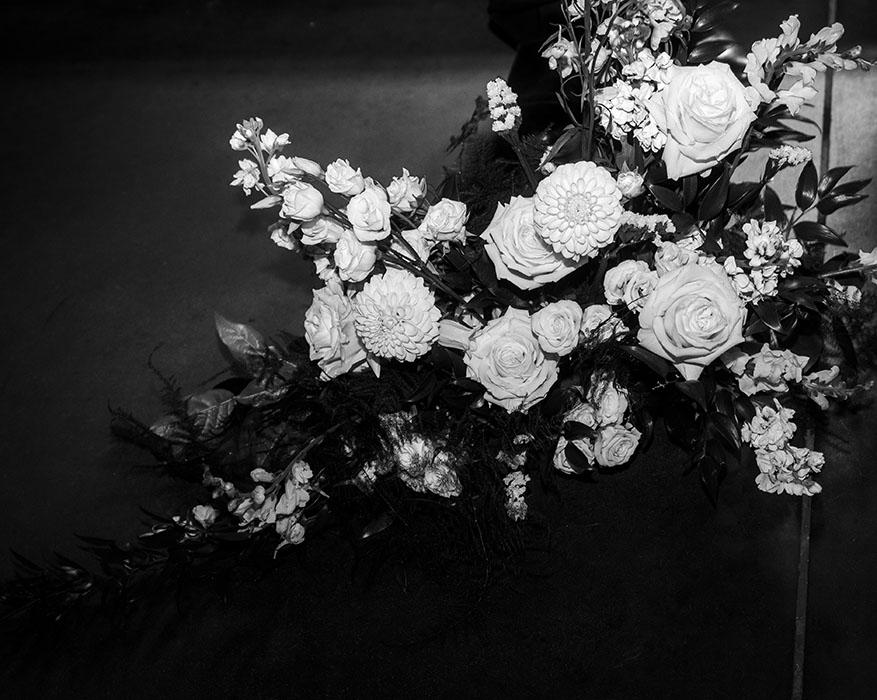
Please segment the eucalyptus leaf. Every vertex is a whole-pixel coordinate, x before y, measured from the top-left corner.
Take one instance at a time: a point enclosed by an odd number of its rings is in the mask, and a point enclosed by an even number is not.
[[[255,365],[260,365],[262,356],[267,351],[267,345],[263,336],[253,328],[245,324],[233,322],[215,312],[215,323],[218,336],[230,353],[234,361],[249,369],[253,369]]]

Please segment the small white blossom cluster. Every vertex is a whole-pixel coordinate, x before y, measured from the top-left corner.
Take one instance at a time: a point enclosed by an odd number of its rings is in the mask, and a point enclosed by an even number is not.
[[[747,247],[744,253],[748,263],[748,272],[739,266],[735,258],[731,255],[724,261],[724,267],[740,297],[748,301],[774,296],[777,292],[779,280],[789,275],[800,265],[804,249],[798,239],[787,239],[778,225],[773,220],[760,223],[755,219],[743,225],[743,230],[747,237]]]
[[[816,83],[818,74],[830,70],[853,70],[857,68],[867,68],[867,64],[859,60],[860,46],[843,53],[838,53],[837,44],[845,30],[839,22],[822,29],[803,44],[799,38],[800,23],[796,14],[781,23],[781,35],[776,38],[763,39],[754,43],[746,59],[745,74],[751,87],[756,91],[760,100],[766,103],[777,102],[786,106],[792,115],[796,115],[804,103],[817,95]],[[770,76],[783,75],[780,89],[774,90],[768,85]]]
[[[639,0],[640,8],[647,16],[652,27],[651,40],[651,49],[656,50],[661,42],[668,38],[673,31],[682,25],[686,17],[685,7],[680,0]]]
[[[743,393],[750,396],[762,392],[784,393],[789,391],[789,382],[802,383],[802,373],[809,360],[806,356],[797,355],[789,350],[772,350],[766,342],[759,352],[751,356],[741,352],[728,363],[729,368],[738,376],[738,385]]]
[[[521,124],[521,110],[517,103],[517,95],[502,78],[497,78],[487,83],[488,105],[492,122],[493,131],[502,134],[514,131]]]
[[[616,140],[624,141],[631,132],[645,151],[657,151],[664,147],[667,138],[654,119],[646,104],[656,92],[655,87],[646,81],[636,87],[626,80],[618,80],[611,86],[598,90],[596,96],[597,107],[602,127]]]
[[[528,510],[528,505],[525,500],[527,485],[531,478],[520,471],[511,471],[503,480],[506,491],[506,511],[509,517],[515,521],[520,521],[526,518]]]
[[[298,544],[304,541],[305,531],[303,512],[311,497],[313,472],[306,462],[299,460],[292,463],[280,473],[272,473],[260,467],[252,470],[250,477],[256,485],[251,491],[241,491],[230,483],[205,471],[204,484],[213,487],[213,498],[227,498],[227,510],[238,518],[240,531],[255,532],[272,525],[282,539],[276,550],[290,544]],[[219,514],[209,506],[200,506],[192,510],[194,518],[205,527],[209,527]]]
[[[658,235],[665,235],[675,233],[676,229],[675,225],[667,215],[661,214],[640,214],[626,210],[621,214],[620,226],[628,226],[648,231],[650,233]]]
[[[644,49],[638,53],[636,59],[622,68],[622,75],[631,80],[649,84],[658,92],[662,91],[670,82],[669,70],[673,65],[673,61],[669,54],[662,52],[655,54],[648,49]]]
[[[581,61],[579,52],[577,46],[570,40],[559,35],[554,43],[544,50],[540,56],[548,60],[550,70],[559,72],[560,77],[564,79],[579,71],[581,67]]]
[[[807,148],[788,145],[786,144],[773,149],[769,153],[769,159],[775,161],[779,168],[793,167],[804,164],[812,160],[812,152]]]
[[[626,420],[629,404],[627,391],[611,380],[603,379],[593,381],[584,401],[576,406],[564,416],[564,422],[578,424],[592,435],[568,440],[563,436],[559,438],[553,461],[554,467],[563,472],[572,474],[582,471],[571,464],[566,454],[567,446],[571,443],[587,460],[590,464],[608,468],[620,466],[628,462],[636,450],[642,434]]]
[[[415,492],[422,493],[429,492],[448,499],[462,494],[462,486],[456,470],[458,459],[447,449],[447,445],[441,444],[436,440],[428,439],[418,432],[414,419],[414,415],[410,413],[383,414],[379,419],[386,433],[387,441],[385,447],[390,459],[380,460],[371,465],[372,482],[376,475],[392,473],[395,467],[396,476],[407,486]]]
[[[795,447],[789,444],[797,427],[792,421],[795,411],[783,407],[776,399],[773,406],[756,406],[756,416],[742,427],[741,437],[754,448],[759,474],[756,478],[756,484],[760,490],[770,493],[798,495],[814,495],[822,491],[822,486],[812,480],[812,474],[820,472],[824,464],[824,454],[805,448]]]

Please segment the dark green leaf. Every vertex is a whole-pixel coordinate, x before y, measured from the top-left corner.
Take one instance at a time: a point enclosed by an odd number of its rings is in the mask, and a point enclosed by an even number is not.
[[[871,178],[857,180],[838,185],[832,189],[832,195],[846,195],[857,194],[868,185],[872,182]]]
[[[718,180],[710,186],[702,200],[698,210],[698,219],[705,222],[713,219],[724,211],[728,196],[728,191],[730,179],[730,169],[727,169]]]
[[[818,185],[818,193],[820,198],[826,197],[834,188],[837,183],[855,166],[842,166],[829,169],[821,179]]]
[[[701,482],[708,496],[715,505],[718,499],[719,487],[727,471],[725,465],[721,463],[712,455],[706,455],[698,462],[698,469]]]
[[[661,205],[673,212],[680,213],[684,210],[683,199],[674,191],[658,185],[651,185],[649,188],[652,194]]]
[[[594,429],[578,421],[566,421],[563,425],[563,435],[568,441],[572,441],[582,439],[590,439],[594,437]]]
[[[667,378],[673,370],[673,366],[665,359],[640,346],[634,346],[622,345],[621,348],[632,356],[645,364],[663,378]]]
[[[689,52],[688,63],[691,64],[707,63],[719,58],[723,54],[737,45],[736,42],[722,39],[712,39],[700,42]]]
[[[835,316],[832,320],[832,327],[835,339],[840,347],[845,360],[853,370],[858,370],[858,358],[852,338],[846,325],[839,316]]]
[[[781,200],[774,189],[770,187],[766,187],[763,192],[765,219],[782,223],[786,220]]]
[[[390,512],[384,512],[379,515],[370,522],[363,530],[360,535],[361,539],[366,539],[379,533],[385,530],[393,523],[395,516]]]
[[[741,446],[741,441],[740,432],[736,422],[733,417],[720,413],[712,413],[709,417],[710,422],[718,435],[723,438],[728,445],[739,453]]]
[[[682,394],[692,399],[700,406],[705,409],[707,406],[707,394],[704,386],[700,381],[694,380],[677,382],[674,384]]]
[[[764,322],[767,327],[778,332],[782,332],[783,326],[779,315],[779,311],[776,303],[767,301],[763,301],[754,306],[754,309],[759,318]]]
[[[699,175],[696,174],[687,176],[682,179],[683,189],[683,202],[685,208],[689,207],[694,201],[697,196],[699,183]]]
[[[840,209],[854,205],[868,197],[868,195],[859,194],[855,195],[834,194],[822,200],[817,204],[817,208],[820,213],[827,216]]]
[[[728,416],[734,416],[734,396],[730,390],[723,388],[719,388],[714,395],[714,403],[718,412]]]
[[[692,30],[701,33],[706,33],[722,23],[723,19],[730,13],[734,11],[739,7],[740,3],[735,0],[726,0],[710,5],[696,15],[693,25]]]
[[[809,208],[813,205],[817,198],[818,174],[815,166],[812,161],[808,161],[802,170],[799,177],[795,193],[796,204],[801,210],[805,210]]]
[[[735,412],[741,421],[748,422],[752,420],[756,415],[755,407],[751,399],[745,396],[739,396],[734,400]]]
[[[586,472],[595,471],[595,467],[579,449],[572,442],[568,442],[565,448],[565,456],[568,464],[576,474],[581,474]]]
[[[819,241],[840,246],[848,245],[841,235],[826,225],[821,223],[809,221],[800,222],[794,226],[794,231],[797,238],[803,241]]]

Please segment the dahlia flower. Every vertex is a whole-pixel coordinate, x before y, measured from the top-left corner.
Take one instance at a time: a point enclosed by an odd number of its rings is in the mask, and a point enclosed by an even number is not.
[[[366,348],[376,356],[404,361],[412,361],[428,352],[439,333],[440,312],[436,306],[433,292],[426,287],[422,279],[405,270],[388,269],[386,273],[372,277],[354,299],[355,325],[358,334]]]
[[[622,194],[616,182],[608,171],[588,161],[561,165],[538,185],[535,197],[534,221],[537,233],[558,253],[574,261],[592,257],[602,248],[612,242],[615,233],[619,228],[623,209],[621,205]]]

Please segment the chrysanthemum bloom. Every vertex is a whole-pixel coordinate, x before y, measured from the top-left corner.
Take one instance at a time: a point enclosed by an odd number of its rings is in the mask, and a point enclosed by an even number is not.
[[[622,195],[615,180],[608,171],[588,161],[561,165],[538,185],[535,197],[534,221],[537,232],[557,253],[575,261],[594,256],[598,250],[611,243],[619,227],[622,213],[621,199]]]
[[[436,306],[433,292],[426,287],[422,279],[405,270],[389,269],[385,274],[373,276],[354,300],[355,326],[358,334],[366,348],[377,356],[405,361],[411,361],[428,352],[439,333],[440,312]]]

